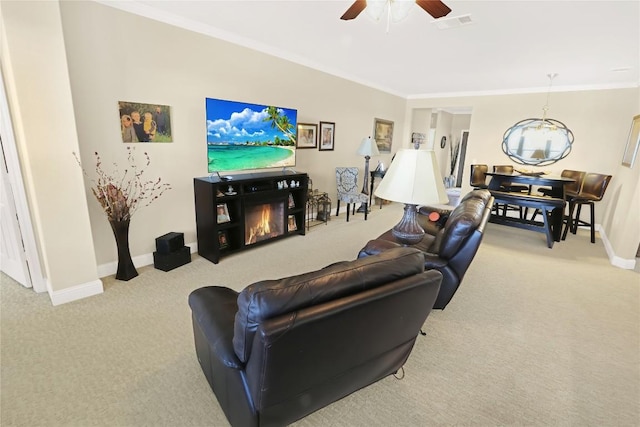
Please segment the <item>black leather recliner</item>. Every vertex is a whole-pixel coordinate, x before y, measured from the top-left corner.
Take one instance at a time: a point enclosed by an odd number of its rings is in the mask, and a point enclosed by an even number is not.
[[[336,263],[318,271],[279,280],[267,280],[252,284],[239,293],[227,288],[214,286],[197,289],[190,296],[196,351],[201,367],[231,426],[281,426],[289,424],[355,391],[398,371],[408,358],[417,336],[437,297],[442,275],[436,271],[424,272],[424,256],[419,250],[412,248],[395,248],[378,255],[352,261]]]
[[[481,243],[484,233],[484,229],[490,217],[494,199],[488,190],[481,189],[472,191],[463,197],[459,205],[449,213],[440,209],[422,207],[419,211],[417,217],[426,233],[424,239],[411,247],[417,248],[423,252],[425,270],[435,269],[442,273],[443,279],[438,297],[433,307],[435,309],[444,309],[458,289],[463,278]],[[376,239],[369,241],[359,254],[359,258],[377,254],[402,245],[396,241],[391,232],[387,231]],[[434,223],[429,220],[429,214],[433,211],[449,216],[443,226]]]

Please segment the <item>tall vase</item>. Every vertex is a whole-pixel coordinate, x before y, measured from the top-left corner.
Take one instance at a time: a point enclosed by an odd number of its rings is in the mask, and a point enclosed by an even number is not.
[[[109,221],[113,231],[117,246],[118,258],[118,266],[115,278],[119,280],[127,281],[139,275],[134,265],[130,254],[128,237],[130,220],[125,220],[123,221]]]

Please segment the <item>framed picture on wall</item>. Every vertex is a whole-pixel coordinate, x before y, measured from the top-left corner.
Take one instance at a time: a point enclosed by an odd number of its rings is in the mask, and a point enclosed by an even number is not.
[[[412,132],[412,145],[416,146],[415,145],[417,144],[420,145],[424,143],[426,139],[426,134],[424,133],[418,133],[414,132],[413,134]]]
[[[379,152],[384,153],[390,153],[392,144],[394,122],[377,118],[374,118],[374,138],[376,142]]]
[[[320,121],[320,138],[319,151],[325,151],[334,150],[335,136],[335,123],[331,122],[324,122]]]
[[[297,128],[296,148],[317,148],[317,135],[318,125],[316,124],[298,123]]]
[[[632,168],[636,158],[640,144],[640,115],[636,115],[638,116],[633,117],[632,123],[628,139],[623,156],[622,165]]]
[[[157,104],[149,104],[133,102],[119,101],[118,104],[120,120],[120,128],[123,143],[150,142],[172,142],[171,117],[171,111],[170,106]]]

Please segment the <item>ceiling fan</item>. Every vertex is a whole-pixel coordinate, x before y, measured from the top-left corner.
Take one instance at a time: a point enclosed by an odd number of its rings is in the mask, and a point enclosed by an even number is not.
[[[434,18],[437,19],[447,15],[452,10],[440,0],[415,0],[415,3],[428,13]],[[341,17],[342,20],[351,20],[357,17],[367,6],[367,0],[356,0]],[[382,3],[388,3],[392,6],[394,2],[399,2],[396,0],[387,0]],[[370,4],[375,2],[370,0]],[[380,3],[378,0],[376,3]]]

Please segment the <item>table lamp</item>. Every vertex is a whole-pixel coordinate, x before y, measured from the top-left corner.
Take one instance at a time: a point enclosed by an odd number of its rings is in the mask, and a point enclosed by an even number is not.
[[[434,151],[411,149],[402,149],[397,152],[384,177],[375,192],[376,197],[405,204],[403,217],[399,223],[392,228],[392,235],[401,243],[407,245],[415,244],[421,241],[425,233],[416,219],[418,205],[445,204],[449,201],[439,170]]]
[[[377,145],[374,139],[370,137],[363,138],[357,151],[357,154],[365,157],[365,169],[362,193],[369,195],[369,162],[371,157],[380,155]],[[358,212],[362,212],[369,207],[364,203],[358,208]]]

